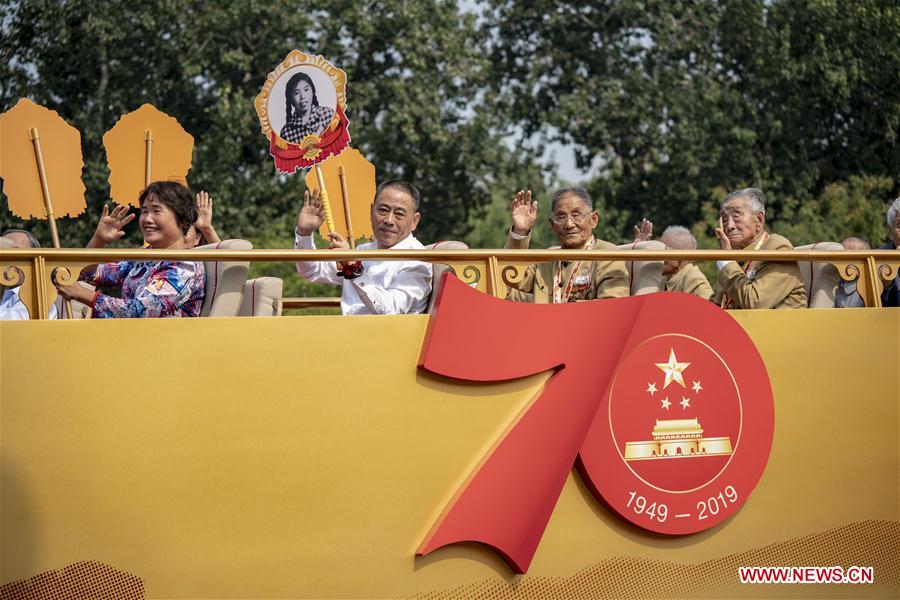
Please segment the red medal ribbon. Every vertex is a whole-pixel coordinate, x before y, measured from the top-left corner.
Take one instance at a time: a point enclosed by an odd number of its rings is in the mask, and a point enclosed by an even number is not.
[[[335,126],[329,126],[320,137],[320,142],[316,147],[321,151],[313,158],[303,158],[312,148],[303,148],[295,144],[288,144],[288,148],[280,148],[276,143],[276,135],[273,131],[270,137],[270,153],[274,159],[277,172],[290,174],[300,168],[310,167],[323,161],[330,156],[339,154],[349,145],[350,139],[348,128],[349,121],[339,105],[335,111],[338,119]]]
[[[584,261],[580,260],[574,263],[564,291],[561,284],[562,272],[562,266],[560,262],[557,262],[554,272],[553,289],[554,304],[560,304],[569,302],[574,280]],[[585,250],[591,250],[595,245],[596,241],[592,236],[581,248]]]

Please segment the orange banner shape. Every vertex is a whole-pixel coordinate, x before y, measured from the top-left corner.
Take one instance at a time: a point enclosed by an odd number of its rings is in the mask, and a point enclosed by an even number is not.
[[[69,124],[56,112],[23,98],[11,109],[0,116],[0,176],[3,180],[3,191],[7,195],[10,212],[23,219],[39,218],[46,219],[47,215],[43,197],[37,159],[32,138],[33,129],[39,138],[45,174],[55,216],[75,217],[85,211],[85,186],[82,180],[83,163],[80,132]]]
[[[176,119],[160,111],[150,104],[144,104],[138,110],[125,114],[103,137],[103,143],[106,150],[110,172],[111,198],[118,204],[138,207],[138,198],[147,183],[154,181],[179,181],[187,186],[187,174],[191,167],[194,138],[183,129]]]
[[[376,179],[375,166],[370,162],[356,148],[349,148],[337,156],[333,156],[320,164],[329,198],[336,231],[347,239],[349,234],[345,215],[340,174],[340,169],[343,167],[349,202],[351,220],[354,238],[371,238],[373,234],[371,226],[370,211],[376,188]],[[310,170],[305,177],[307,188],[311,190],[318,188],[317,176],[314,170]],[[324,222],[320,229],[320,234],[325,238],[328,232],[327,226]]]

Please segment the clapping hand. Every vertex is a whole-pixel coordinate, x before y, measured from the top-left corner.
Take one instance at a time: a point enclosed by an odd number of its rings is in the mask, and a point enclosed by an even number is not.
[[[297,218],[297,232],[302,236],[308,236],[318,229],[324,221],[324,211],[320,196],[320,190],[316,189],[311,194],[308,190],[304,192],[304,201]]]
[[[135,214],[130,214],[130,207],[126,206],[118,205],[110,212],[107,205],[104,204],[101,217],[94,234],[87,247],[103,247],[120,239],[126,234],[122,229],[135,218]]]
[[[653,226],[652,222],[645,218],[643,218],[640,224],[634,226],[634,242],[637,243],[652,240]]]
[[[521,190],[515,194],[511,207],[512,225],[512,231],[518,235],[527,235],[531,230],[536,220],[537,215],[538,201],[532,201],[532,192],[529,190]]]

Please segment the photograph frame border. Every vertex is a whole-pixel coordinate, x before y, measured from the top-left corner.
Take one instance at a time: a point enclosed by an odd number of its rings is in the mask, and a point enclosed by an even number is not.
[[[273,130],[269,115],[268,104],[272,90],[277,80],[288,70],[301,66],[310,66],[319,69],[328,75],[334,85],[336,94],[336,103],[341,112],[346,113],[346,75],[344,71],[335,66],[321,55],[314,56],[297,50],[292,50],[267,76],[266,81],[262,89],[255,99],[254,103],[259,119],[262,132],[270,141],[274,140],[275,145],[283,150],[292,147],[303,149],[308,149],[316,147],[320,144],[321,136],[314,134],[307,135],[300,143],[288,142]],[[339,111],[336,110],[325,131],[333,129],[340,123]]]

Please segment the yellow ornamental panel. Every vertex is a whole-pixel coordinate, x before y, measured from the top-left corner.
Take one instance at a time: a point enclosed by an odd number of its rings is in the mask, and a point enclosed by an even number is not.
[[[139,194],[147,184],[153,181],[177,181],[187,185],[187,174],[191,167],[194,138],[181,127],[176,119],[160,111],[150,104],[145,104],[137,110],[126,114],[103,136],[103,143],[106,150],[110,172],[111,198],[118,204],[138,207]]]
[[[370,211],[374,198],[376,186],[375,166],[367,160],[357,149],[349,148],[339,155],[331,157],[318,165],[322,172],[324,184],[331,200],[330,204],[336,232],[348,239],[371,238],[373,234],[371,224]],[[315,170],[311,169],[306,176],[306,184],[309,190],[318,188],[319,184]],[[326,238],[328,231],[327,222],[323,224],[320,228],[320,235]],[[346,219],[348,205],[349,206],[350,222]]]
[[[24,98],[11,109],[0,116],[0,176],[3,180],[3,190],[7,197],[10,212],[23,219],[39,218],[46,219],[49,212],[44,203],[45,192],[52,200],[52,210],[55,215],[73,217],[83,213],[86,207],[82,177],[83,163],[80,133],[55,112]],[[46,188],[43,192],[36,146],[42,160]]]

